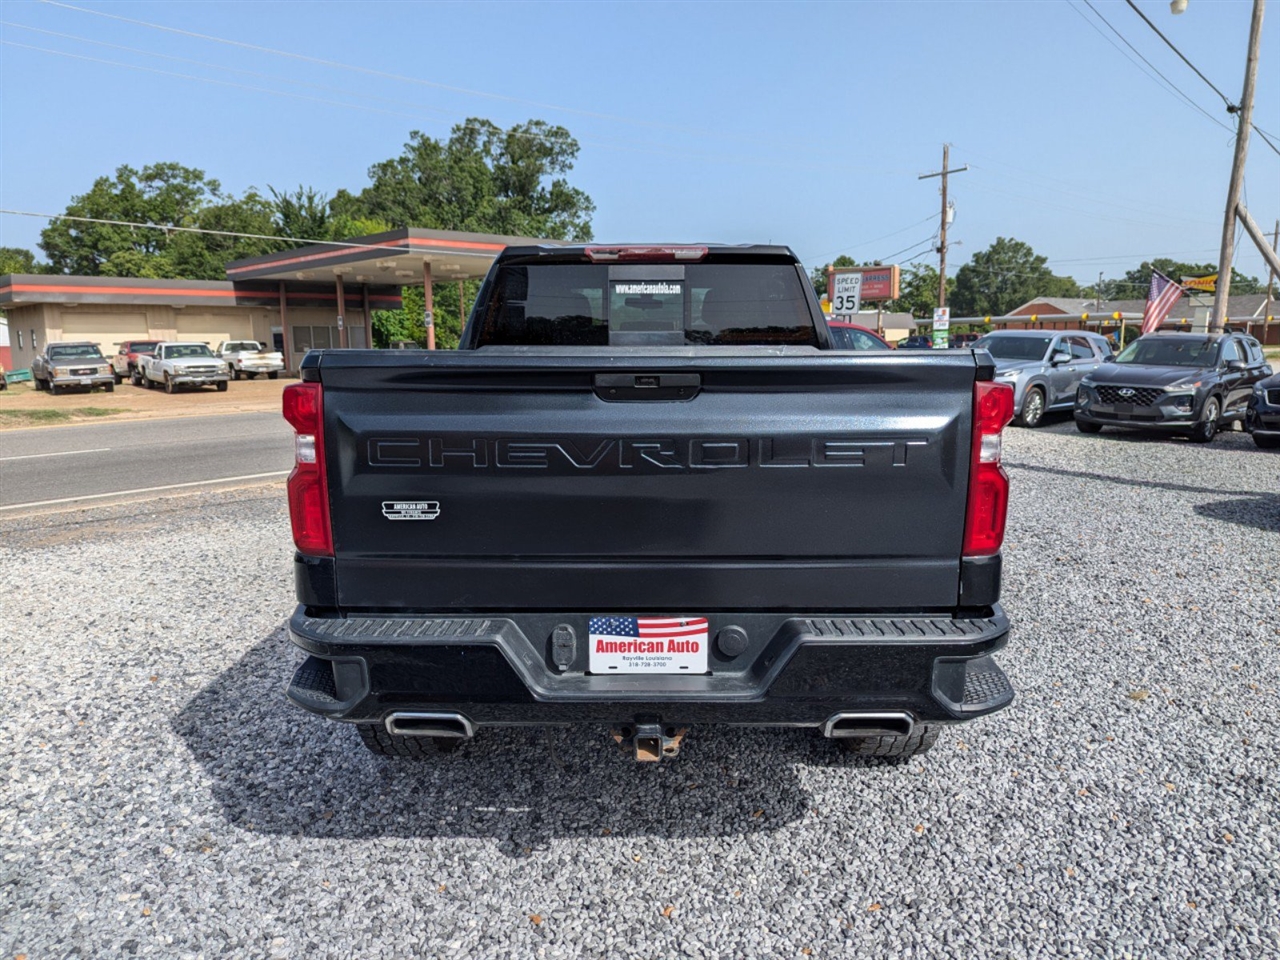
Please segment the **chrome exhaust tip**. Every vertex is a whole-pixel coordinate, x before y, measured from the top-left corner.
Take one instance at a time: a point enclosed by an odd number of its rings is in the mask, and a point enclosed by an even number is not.
[[[397,736],[436,737],[458,739],[468,739],[474,736],[475,726],[465,715],[455,713],[418,712],[397,712],[389,715],[385,721],[385,726],[389,734]]]
[[[909,737],[912,733],[915,722],[912,715],[904,711],[890,711],[886,712],[843,712],[835,714],[823,723],[822,730],[823,736],[830,738],[874,737],[886,736]]]

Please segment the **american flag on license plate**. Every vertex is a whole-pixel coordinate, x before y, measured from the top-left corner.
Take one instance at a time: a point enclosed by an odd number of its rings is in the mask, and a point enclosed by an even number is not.
[[[665,641],[669,639],[682,639],[708,634],[708,619],[702,618],[599,617],[589,621],[589,634],[593,636],[642,639],[656,641]]]

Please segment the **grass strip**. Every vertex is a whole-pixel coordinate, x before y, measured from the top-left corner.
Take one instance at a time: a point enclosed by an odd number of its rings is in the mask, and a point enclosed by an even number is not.
[[[105,417],[125,412],[125,408],[79,407],[75,408],[46,408],[28,409],[20,408],[0,410],[0,425],[36,425],[67,422],[77,419]]]

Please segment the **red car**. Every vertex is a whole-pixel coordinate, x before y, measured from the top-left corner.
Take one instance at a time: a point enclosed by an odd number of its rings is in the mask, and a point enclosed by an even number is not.
[[[869,350],[892,349],[888,343],[873,331],[860,325],[841,320],[828,320],[828,327],[831,333],[834,349],[857,350]]]
[[[153,356],[159,340],[141,340],[139,341],[126,341],[119,344],[118,353],[111,358],[112,371],[117,384],[122,383],[124,379],[129,378],[136,385],[140,382],[137,373],[137,360],[140,355]]]

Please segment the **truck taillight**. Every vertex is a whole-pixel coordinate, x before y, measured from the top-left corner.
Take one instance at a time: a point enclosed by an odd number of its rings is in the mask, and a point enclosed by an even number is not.
[[[325,470],[323,430],[323,405],[321,384],[313,382],[290,384],[283,392],[283,416],[295,430],[295,465],[288,478],[287,484],[292,530],[295,544],[301,553],[318,556],[333,556],[333,548]]]
[[[633,245],[631,246],[592,246],[584,248],[587,258],[592,262],[690,262],[703,260],[708,255],[708,248],[704,246],[659,246]]]
[[[1014,411],[1013,391],[1010,385],[981,380],[974,385],[972,449],[966,516],[962,555],[967,556],[989,556],[998,553],[1003,543],[1008,506],[1009,480],[1001,464],[1002,430],[1011,421]]]

